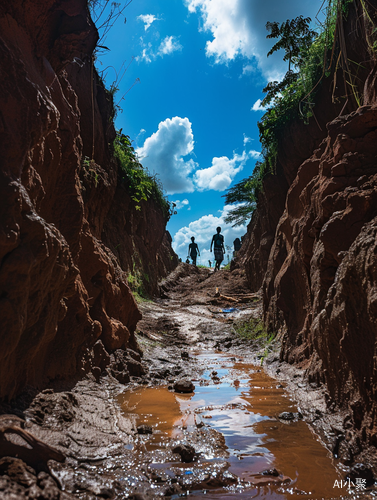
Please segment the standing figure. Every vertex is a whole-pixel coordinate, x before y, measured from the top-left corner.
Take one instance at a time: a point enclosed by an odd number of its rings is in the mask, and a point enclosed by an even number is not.
[[[200,257],[200,252],[198,246],[195,242],[195,238],[193,237],[191,237],[192,244],[189,244],[189,254],[192,260],[193,265],[196,266],[196,262],[197,256],[198,254]]]
[[[241,246],[241,240],[237,237],[234,241],[233,243],[234,247],[233,257],[236,257],[238,251],[240,250]]]
[[[210,251],[212,252],[212,247],[214,244],[214,255],[216,263],[215,266],[215,271],[220,269],[220,265],[224,258],[225,249],[224,244],[224,239],[223,235],[219,234],[221,233],[221,227],[217,227],[216,231],[218,232],[213,236],[211,243]]]

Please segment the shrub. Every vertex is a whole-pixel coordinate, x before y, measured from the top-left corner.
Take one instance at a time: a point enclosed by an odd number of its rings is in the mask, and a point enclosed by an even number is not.
[[[160,181],[156,175],[151,175],[142,165],[139,161],[130,140],[129,136],[125,135],[118,131],[114,143],[114,156],[118,159],[120,167],[120,175],[121,181],[125,183],[130,190],[132,200],[134,201],[136,210],[141,210],[140,202],[152,199],[159,205],[162,210],[164,216],[168,221],[173,212],[173,204],[170,204],[163,194],[163,188]]]

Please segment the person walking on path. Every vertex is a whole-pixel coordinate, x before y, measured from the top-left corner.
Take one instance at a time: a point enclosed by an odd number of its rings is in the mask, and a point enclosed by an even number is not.
[[[221,227],[217,227],[216,231],[218,232],[213,236],[211,243],[210,250],[212,253],[212,246],[214,246],[214,255],[216,263],[215,266],[215,271],[220,269],[221,262],[223,261],[224,257],[225,250],[224,243],[224,239],[223,235],[219,234],[221,233]]]
[[[196,266],[196,262],[197,256],[198,254],[200,257],[200,252],[197,243],[195,243],[195,239],[196,238],[192,237],[191,238],[192,243],[189,246],[189,254],[192,260],[193,265]]]

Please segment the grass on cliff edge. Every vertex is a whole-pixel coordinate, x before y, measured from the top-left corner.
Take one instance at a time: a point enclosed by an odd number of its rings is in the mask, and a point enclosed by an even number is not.
[[[161,209],[164,217],[168,221],[172,214],[174,206],[165,198],[162,185],[157,177],[150,174],[146,168],[140,163],[132,145],[129,136],[125,135],[120,131],[118,131],[114,142],[114,156],[118,159],[120,166],[120,176],[122,181],[127,185],[130,190],[131,197],[135,205],[135,210],[141,210],[140,202],[153,199]]]

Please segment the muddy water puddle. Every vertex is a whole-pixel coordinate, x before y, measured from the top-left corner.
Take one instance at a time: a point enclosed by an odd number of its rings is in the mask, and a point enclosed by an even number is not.
[[[154,433],[137,436],[132,452],[139,455],[140,463],[144,460],[149,473],[156,478],[156,483],[178,484],[186,490],[184,496],[210,498],[255,498],[278,499],[288,498],[315,499],[328,499],[338,497],[347,491],[332,487],[340,478],[328,453],[302,419],[297,408],[277,382],[269,377],[258,367],[244,363],[240,357],[234,358],[221,353],[200,351],[193,354],[206,369],[201,378],[195,381],[195,392],[190,394],[178,394],[165,387],[143,387],[122,394],[119,400],[125,413],[135,415],[137,427],[143,424],[152,427]],[[185,463],[172,450],[181,444],[193,446],[196,454],[192,462]],[[284,420],[278,416],[287,411],[294,420]],[[172,494],[171,499],[180,497]]]

